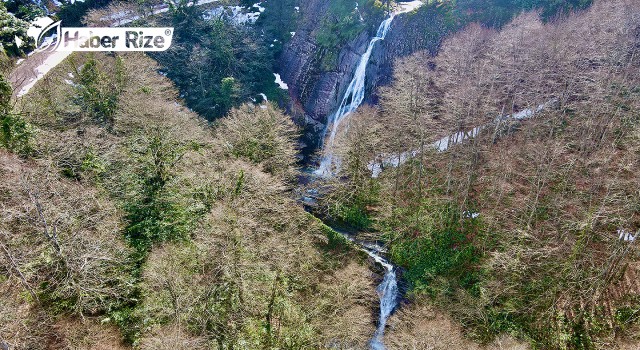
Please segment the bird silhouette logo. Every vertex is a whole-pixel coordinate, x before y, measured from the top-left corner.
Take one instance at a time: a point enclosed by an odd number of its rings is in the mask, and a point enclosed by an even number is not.
[[[55,21],[48,17],[40,17],[33,21],[27,31],[27,36],[33,39],[36,47],[34,52],[55,51],[60,44],[61,30],[61,21]],[[23,40],[16,36],[15,38],[16,44],[20,47],[24,44]]]

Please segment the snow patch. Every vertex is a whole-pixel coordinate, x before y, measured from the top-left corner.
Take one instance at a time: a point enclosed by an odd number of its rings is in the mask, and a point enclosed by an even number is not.
[[[556,102],[556,100],[552,100],[538,106],[534,109],[526,109],[511,115],[501,116],[496,117],[492,123],[476,127],[468,131],[460,131],[454,134],[444,137],[430,145],[439,152],[447,151],[450,147],[476,137],[486,128],[490,125],[499,124],[509,120],[522,121],[530,118],[544,109],[549,105]],[[419,154],[419,150],[413,150],[404,152],[398,155],[393,155],[383,154],[378,156],[376,160],[369,162],[368,168],[372,173],[373,178],[377,178],[385,167],[397,167]]]
[[[258,11],[256,12],[246,12],[247,8],[243,6],[234,6],[226,7],[222,6],[203,12],[203,19],[207,20],[223,16],[229,19],[232,23],[237,25],[246,24],[255,24],[261,14],[266,8],[260,6],[261,3],[256,3],[251,8],[257,7]]]
[[[620,241],[629,242],[634,242],[637,235],[638,234],[634,235],[632,232],[624,230],[625,229],[618,229],[617,232],[619,235],[619,239]]]
[[[465,218],[469,218],[474,219],[478,217],[479,217],[480,213],[474,212],[465,211],[463,214]]]
[[[258,8],[258,11],[261,13],[265,11],[265,8],[261,6],[261,2],[259,2],[255,4],[252,7]]]
[[[288,85],[282,80],[280,75],[278,73],[274,73],[275,78],[275,82],[281,89],[288,90]]]
[[[17,93],[17,97],[21,97],[28,93],[34,85],[46,75],[50,70],[58,65],[72,53],[71,51],[54,51],[46,58],[40,66],[36,67],[34,71],[35,77]]]
[[[398,3],[397,10],[396,8],[395,14],[399,14],[411,12],[415,10],[424,5],[424,2],[419,0],[414,0],[416,1],[402,2]]]

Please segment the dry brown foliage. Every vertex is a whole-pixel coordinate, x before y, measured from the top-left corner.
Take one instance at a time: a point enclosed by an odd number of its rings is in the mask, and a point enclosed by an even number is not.
[[[390,156],[418,150],[414,160],[399,168],[384,170],[380,180],[382,190],[378,206],[369,212],[382,221],[403,210],[411,212],[425,203],[454,203],[463,218],[466,211],[479,212],[486,236],[471,238],[487,257],[480,266],[490,273],[477,298],[462,293],[451,296],[446,308],[466,327],[490,327],[492,320],[486,310],[500,310],[510,317],[526,319],[535,314],[524,337],[531,336],[544,347],[563,348],[574,331],[592,339],[594,348],[611,348],[622,342],[620,338],[637,336],[637,311],[635,321],[620,321],[622,312],[637,310],[640,295],[635,279],[639,252],[637,243],[620,242],[617,230],[640,231],[638,156],[640,145],[638,122],[640,71],[639,51],[640,2],[636,0],[596,1],[590,9],[544,24],[535,13],[524,13],[498,32],[473,25],[447,39],[435,58],[419,53],[396,63],[394,84],[381,90],[380,124],[369,130],[352,131],[345,144],[354,143],[360,134],[380,137],[369,141],[369,148]],[[445,136],[486,124],[481,134],[444,152],[428,151],[428,145]],[[495,119],[547,104],[530,120]],[[416,223],[428,226],[431,214],[415,217]],[[413,224],[399,219],[398,232]],[[415,341],[413,334],[396,341]],[[583,328],[577,332],[570,324]]]
[[[50,189],[69,187],[69,192],[104,200],[104,211],[87,205],[71,210],[71,216],[87,212],[113,220],[114,237],[122,237],[126,223],[110,201],[121,203],[131,198],[129,183],[149,165],[140,161],[152,140],[162,139],[161,151],[177,151],[167,163],[167,175],[163,190],[171,195],[170,199],[196,213],[205,213],[189,230],[187,240],[154,245],[143,267],[139,286],[144,294],[129,319],[139,333],[137,346],[145,349],[223,347],[244,340],[252,348],[298,342],[303,347],[324,347],[330,344],[351,348],[363,348],[374,329],[374,288],[364,259],[348,251],[332,251],[327,246],[327,239],[320,224],[305,213],[291,196],[290,178],[296,171],[292,139],[295,129],[282,113],[271,106],[264,110],[248,106],[237,109],[212,131],[192,112],[177,103],[177,93],[169,80],[157,73],[157,65],[145,55],[129,54],[122,56],[126,80],[118,99],[116,113],[110,128],[99,125],[74,103],[77,88],[64,80],[74,80],[90,55],[73,55],[38,84],[18,108],[37,128],[35,173],[42,177],[59,179]],[[69,322],[67,331],[56,340],[57,344],[93,342],[79,336],[80,325],[62,318],[62,322]],[[115,56],[95,55],[99,69],[108,76],[114,73]],[[22,299],[14,303],[43,313],[43,321],[52,316],[34,304]],[[19,278],[13,276],[6,285],[18,291]],[[259,158],[245,150],[257,142]],[[94,338],[111,335],[108,324]],[[96,219],[90,222],[95,230],[101,229],[100,222]],[[41,328],[43,335],[58,334],[48,328]],[[40,319],[30,315],[25,322],[33,323]],[[60,214],[55,207],[50,207],[52,217]],[[99,243],[106,241],[102,235],[95,235]],[[21,323],[11,324],[12,329],[19,329]],[[68,176],[60,180],[60,171]],[[6,203],[12,211],[15,203]],[[270,334],[265,336],[265,323]],[[115,238],[108,243],[119,244]]]
[[[0,221],[0,264],[4,278],[2,284],[4,309],[7,314],[0,318],[0,332],[5,340],[17,348],[44,348],[62,342],[64,338],[55,328],[53,317],[41,306],[45,303],[69,304],[70,312],[80,315],[89,315],[102,312],[112,303],[125,298],[130,291],[129,278],[122,266],[130,252],[122,241],[120,233],[120,215],[110,202],[101,197],[95,190],[58,177],[46,163],[40,164],[23,161],[5,152],[0,152],[0,172],[4,181],[0,184],[2,221]],[[45,294],[49,300],[41,300]]]
[[[389,320],[389,329],[385,338],[388,349],[409,350],[526,350],[531,349],[527,344],[506,336],[500,338],[487,345],[480,345],[468,339],[459,324],[441,311],[431,306],[429,300],[421,300],[404,307]]]

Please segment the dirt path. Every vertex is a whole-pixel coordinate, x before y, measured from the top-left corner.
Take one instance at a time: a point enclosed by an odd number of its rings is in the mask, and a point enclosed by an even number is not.
[[[14,98],[20,98],[29,92],[31,88],[53,68],[59,64],[73,52],[54,51],[52,52],[40,52],[29,55],[26,59],[19,63],[9,75],[9,80],[13,86],[14,92],[13,94]],[[110,26],[118,26],[128,24],[140,17],[134,12],[126,13],[126,17],[115,16],[114,21]],[[164,13],[169,11],[169,7],[165,4],[161,4],[154,8],[152,12],[154,14]],[[220,0],[201,0],[196,2],[196,6],[217,2]]]

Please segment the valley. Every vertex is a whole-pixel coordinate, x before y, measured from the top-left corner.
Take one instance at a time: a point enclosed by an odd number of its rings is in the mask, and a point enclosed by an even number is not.
[[[640,4],[637,0],[499,1],[374,1],[310,0],[130,2],[91,0],[75,4],[10,0],[1,7],[0,20],[6,27],[0,64],[0,278],[0,348],[21,349],[636,349],[639,343],[640,299],[638,232],[639,105],[638,42]],[[167,52],[141,53],[36,52],[25,33],[29,20],[43,16],[88,26],[174,27],[174,41]]]

